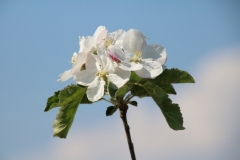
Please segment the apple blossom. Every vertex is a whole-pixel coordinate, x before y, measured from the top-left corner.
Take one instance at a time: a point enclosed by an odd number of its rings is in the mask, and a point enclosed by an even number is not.
[[[115,45],[112,45],[108,47],[108,52],[110,56],[114,61],[119,60],[120,62],[118,64],[121,69],[129,71],[135,71],[135,73],[139,76],[143,78],[154,78],[160,74],[161,74],[163,70],[162,65],[166,62],[167,56],[165,49],[165,48],[160,45],[147,45],[146,42],[145,37],[142,33],[137,30],[133,29],[130,29],[129,31],[125,33],[123,38],[122,39],[122,48]]]
[[[122,48],[122,41],[124,36],[126,32],[124,30],[120,29],[116,31],[108,34],[105,44],[106,44],[106,48],[107,48],[111,45],[114,45]]]
[[[85,63],[87,58],[88,58],[88,54],[92,52],[96,52],[97,47],[98,47],[104,44],[105,41],[103,40],[105,39],[107,35],[107,31],[105,27],[103,26],[99,26],[96,30],[93,36],[93,37],[88,36],[88,37],[79,36],[79,43],[80,47],[78,55],[75,51],[71,59],[72,64],[73,64],[71,69],[66,71],[65,71],[59,75],[59,79],[56,81],[62,82],[67,80],[77,74],[82,68]]]
[[[76,73],[80,71],[82,67],[85,62],[86,56],[84,53],[80,52],[78,54],[75,52],[72,57],[71,59],[72,67],[70,70],[65,71],[59,75],[59,79],[56,81],[62,82],[67,80],[74,76]]]
[[[72,77],[77,84],[71,84],[61,90],[55,91],[53,96],[49,97],[44,112],[56,107],[60,108],[53,125],[54,131],[53,135],[62,138],[66,138],[74,119],[77,109],[80,104],[90,104],[102,99],[113,104],[106,109],[106,116],[112,115],[116,110],[120,110],[120,116],[123,122],[124,127],[132,160],[136,160],[133,144],[131,138],[130,129],[127,120],[127,112],[129,105],[138,106],[138,102],[130,100],[135,96],[140,97],[151,97],[156,103],[162,112],[170,128],[174,130],[183,130],[183,119],[180,108],[177,104],[173,103],[167,94],[177,94],[172,83],[195,83],[193,77],[185,71],[179,70],[176,68],[170,69],[166,69],[165,63],[167,59],[167,55],[164,47],[156,44],[147,45],[145,36],[139,30],[131,29],[126,32],[120,29],[109,34],[104,26],[99,26],[96,30],[93,36],[79,36],[79,42],[80,48],[78,53],[74,53],[71,58],[72,68],[60,74],[58,81],[65,81]],[[102,96],[109,94],[109,100]],[[151,78],[149,79],[141,79],[143,78]]]
[[[106,39],[108,34],[107,34],[108,32],[105,27],[106,26],[99,26],[96,30],[93,36],[94,37],[88,36],[86,37],[80,36],[79,39],[80,46],[83,46],[82,48],[80,47],[80,52],[82,51],[87,54],[94,52],[92,53],[96,54],[97,48],[104,46],[105,42]]]
[[[89,100],[93,102],[98,100],[103,97],[104,93],[104,85],[106,84],[110,81],[115,87],[119,88],[125,84],[129,79],[131,72],[122,70],[123,69],[118,68],[118,66],[115,66],[107,55],[105,49],[98,48],[97,53],[99,54],[95,55],[90,53],[88,58],[86,62],[86,70],[79,71],[74,78],[74,81],[79,84],[84,86],[88,86],[87,91],[87,96]]]

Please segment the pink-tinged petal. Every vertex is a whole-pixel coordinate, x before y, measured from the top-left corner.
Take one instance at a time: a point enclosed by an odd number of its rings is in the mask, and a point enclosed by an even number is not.
[[[142,51],[142,49],[146,46],[146,42],[145,37],[142,33],[137,30],[133,29],[129,29],[131,30],[127,31],[123,39],[122,46],[123,44],[123,48],[126,53],[133,53],[135,51]]]
[[[160,63],[156,61],[142,61],[143,67],[142,69],[135,71],[136,74],[142,78],[148,78],[153,79],[158,76],[158,75],[162,73],[163,69]]]
[[[129,71],[134,71],[142,69],[143,65],[141,63],[129,62],[131,63],[122,62],[120,64],[119,62],[119,67],[124,70]]]
[[[110,45],[107,50],[109,55],[111,55],[115,61],[120,60],[121,61],[125,61],[126,59],[126,53],[123,52],[122,48],[119,47],[114,45]]]
[[[145,60],[147,58],[151,58],[156,61],[157,61],[162,65],[166,62],[167,58],[167,55],[166,50],[163,46],[155,44],[153,44],[151,45],[144,46],[146,47],[143,49],[142,56]]]
[[[102,48],[98,49],[98,54],[102,61],[102,65],[103,69],[104,70],[108,72],[114,72],[114,66],[112,61],[108,55],[107,54],[106,50],[104,49],[100,49]]]
[[[110,58],[115,62],[118,63],[122,62],[112,54],[110,53],[109,53]]]
[[[73,76],[71,72],[71,70],[66,70],[68,71],[65,71],[59,75],[59,79],[56,81],[61,82],[62,82],[67,80]]]
[[[77,73],[74,77],[74,81],[78,84],[86,86],[89,86],[94,80],[96,76],[97,72],[95,69],[87,69],[89,70],[84,70]]]
[[[104,89],[105,81],[104,81],[101,79],[97,77],[96,77],[89,87],[88,88],[86,93],[88,98],[88,100],[93,102],[97,101],[101,98],[103,97],[104,93]]]
[[[123,70],[121,68],[117,67],[116,66],[115,71],[114,73],[110,73],[108,76],[108,80],[109,80],[117,87],[115,88],[119,88],[122,87],[127,81],[128,83],[131,73],[132,72]]]

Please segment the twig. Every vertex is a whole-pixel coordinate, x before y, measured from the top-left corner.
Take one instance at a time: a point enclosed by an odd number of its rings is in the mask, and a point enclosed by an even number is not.
[[[126,114],[127,116],[128,105],[123,102],[123,98],[122,97],[119,101],[119,104],[120,116],[123,122],[124,127],[127,139],[130,152],[132,160],[136,160],[135,152],[134,151],[134,147],[131,139],[130,128],[127,122],[127,118]]]

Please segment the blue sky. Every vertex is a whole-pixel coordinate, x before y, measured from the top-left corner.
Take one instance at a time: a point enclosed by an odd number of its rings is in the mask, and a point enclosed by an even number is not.
[[[186,130],[175,132],[168,127],[160,111],[151,99],[140,99],[138,108],[130,108],[128,115],[137,159],[159,159],[160,155],[166,159],[192,159],[196,156],[200,159],[230,159],[239,159],[240,155],[235,148],[239,148],[240,140],[236,135],[240,130],[239,119],[235,113],[239,111],[239,98],[235,95],[240,95],[238,82],[240,58],[240,19],[239,14],[240,2],[232,0],[218,1],[130,1],[70,1],[41,1],[35,2],[28,0],[19,1],[15,0],[1,0],[0,5],[0,66],[2,70],[0,82],[1,91],[0,112],[0,125],[1,129],[0,144],[0,159],[6,160],[42,158],[47,159],[104,159],[126,159],[130,158],[124,133],[118,112],[111,117],[105,117],[105,111],[109,104],[105,102],[101,102],[91,105],[83,105],[79,107],[76,117],[67,139],[52,138],[52,124],[58,111],[57,109],[44,113],[46,101],[54,92],[72,83],[72,79],[63,83],[56,82],[59,74],[72,66],[69,62],[73,52],[77,52],[79,48],[78,36],[91,36],[99,25],[104,25],[111,32],[120,29],[127,30],[131,28],[138,29],[149,38],[148,44],[160,44],[167,48],[168,58],[167,65],[169,69],[175,67],[190,72],[195,78],[197,83],[193,85],[175,85],[179,95],[172,97],[175,102],[180,104],[183,114]],[[212,133],[219,134],[223,137],[217,138]],[[214,140],[208,143],[203,140],[209,139]],[[201,143],[196,140],[202,138]],[[203,96],[207,99],[198,99]],[[164,144],[161,142],[164,135]],[[75,146],[74,150],[69,146]],[[228,111],[225,107],[231,108]],[[207,95],[213,99],[208,99]],[[192,103],[192,108],[188,107]]]

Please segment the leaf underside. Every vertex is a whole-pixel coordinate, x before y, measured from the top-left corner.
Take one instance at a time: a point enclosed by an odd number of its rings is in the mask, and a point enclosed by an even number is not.
[[[157,85],[150,82],[146,82],[143,86],[159,107],[161,110],[169,126],[174,130],[181,130],[185,129],[183,126],[183,118],[181,113],[180,108],[177,104],[172,103],[171,99],[169,99],[167,94],[165,93],[163,89],[162,89]]]

